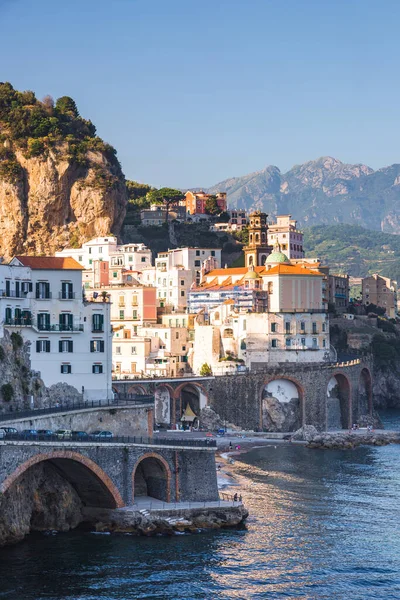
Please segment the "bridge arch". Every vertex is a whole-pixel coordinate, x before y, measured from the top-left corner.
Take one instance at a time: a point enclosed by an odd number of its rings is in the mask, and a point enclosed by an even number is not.
[[[73,451],[53,451],[48,453],[36,454],[23,463],[12,473],[4,480],[0,486],[0,492],[4,493],[8,491],[26,471],[38,464],[44,462],[48,462],[57,469],[58,473],[68,481],[74,488],[84,504],[88,506],[108,508],[119,508],[124,506],[124,502],[117,488],[108,475],[93,461],[85,456]]]
[[[346,429],[351,427],[352,423],[352,386],[349,377],[344,373],[340,371],[334,371],[331,375],[327,384],[327,418],[326,429]]]
[[[198,422],[201,410],[209,404],[208,392],[202,384],[195,382],[190,381],[179,384],[175,391],[171,417],[171,423],[181,423],[181,419],[188,407],[191,407],[189,412],[193,412],[196,416]]]
[[[148,452],[140,457],[135,464],[132,474],[132,494],[133,502],[141,497],[148,497],[157,499],[166,502],[170,502],[171,494],[171,470],[167,461],[160,455],[154,452]]]
[[[127,390],[127,394],[132,394],[145,395],[148,393],[142,385],[138,384],[133,384],[129,386]]]
[[[291,376],[281,375],[276,375],[265,380],[261,390],[260,407],[260,426],[261,430],[276,431],[295,431],[305,423],[305,412],[304,389],[301,383],[295,378]]]

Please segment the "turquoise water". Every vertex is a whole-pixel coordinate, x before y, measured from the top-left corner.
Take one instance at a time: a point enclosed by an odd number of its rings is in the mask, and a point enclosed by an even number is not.
[[[0,599],[99,600],[276,599],[280,598],[341,600],[400,599],[400,531],[399,512],[400,488],[400,446],[365,447],[346,452],[310,450],[295,445],[261,447],[242,455],[238,464],[247,481],[242,490],[251,515],[246,528],[173,537],[137,538],[126,535],[99,535],[81,532],[65,534],[31,536],[20,545],[0,549]]]

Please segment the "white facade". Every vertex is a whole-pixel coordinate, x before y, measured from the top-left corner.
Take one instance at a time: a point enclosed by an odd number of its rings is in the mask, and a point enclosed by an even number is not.
[[[25,285],[22,299],[0,296],[0,310],[2,326],[10,331],[18,331],[25,341],[30,342],[30,356],[32,369],[40,372],[46,387],[63,381],[76,388],[78,393],[82,393],[85,399],[101,400],[111,398],[111,344],[110,305],[103,302],[82,302],[82,270],[75,261],[44,257],[18,257],[13,259],[9,265],[0,265],[1,280],[10,282],[7,287],[16,293],[19,281],[23,280]],[[64,267],[57,267],[64,262]]]
[[[273,246],[278,242],[283,252],[287,255],[289,259],[299,259],[304,257],[303,242],[303,232],[297,229],[297,220],[291,219],[291,215],[276,216],[276,223],[270,224],[269,223],[267,235],[268,244]]]

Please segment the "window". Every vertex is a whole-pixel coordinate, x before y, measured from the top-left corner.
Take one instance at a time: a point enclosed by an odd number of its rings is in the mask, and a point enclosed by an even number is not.
[[[118,274],[117,272],[113,272],[113,278],[117,278]]]
[[[273,293],[273,282],[268,282],[268,294],[272,295]]]
[[[312,345],[313,349],[316,349],[317,347],[317,338],[312,338]]]
[[[137,320],[138,318],[137,314],[137,310],[133,310],[133,320]]]
[[[118,299],[118,302],[119,306],[125,306],[125,299],[124,295],[120,295]]]
[[[92,259],[89,259],[89,265],[92,265],[93,262]]]
[[[286,334],[290,334],[291,327],[289,326],[291,325],[290,322],[285,322],[285,332]]]
[[[104,328],[104,317],[102,314],[96,313],[92,315],[92,331],[100,331],[102,332]]]
[[[276,332],[278,331],[277,324],[278,323],[274,322],[272,323],[271,324],[271,332]]]
[[[121,355],[121,346],[117,346],[116,349],[116,353],[117,355]]]
[[[83,256],[78,256],[78,262],[82,262],[83,258]]]
[[[301,346],[304,347],[306,346],[306,338],[301,338]]]
[[[324,349],[326,346],[326,341],[327,340],[323,339],[323,345]]]
[[[92,367],[92,373],[95,374],[102,374],[103,372],[103,365],[101,364],[93,364]]]
[[[62,364],[60,370],[62,374],[70,374],[72,371],[71,365],[69,364]]]
[[[104,352],[104,340],[91,340],[90,343],[90,352]]]
[[[131,353],[132,355],[136,355],[137,354],[137,350],[136,346],[131,346]]]
[[[42,330],[49,331],[50,329],[50,314],[48,313],[39,313],[37,317],[37,321],[38,327],[39,330],[44,331]]]
[[[180,293],[180,296],[183,297],[185,296],[185,291],[182,290]]]
[[[182,346],[182,351],[186,351],[186,346]]]
[[[290,338],[286,338],[286,347],[291,347],[291,340]]]
[[[51,297],[50,290],[50,284],[47,282],[37,282],[36,285],[36,299],[48,299]]]
[[[301,331],[304,332],[305,330],[305,322],[303,321],[301,321],[300,326]]]
[[[315,334],[317,333],[317,324],[318,323],[314,322],[312,324],[312,333]]]
[[[272,339],[271,346],[273,348],[277,348],[278,346],[278,340],[276,339]]]
[[[243,321],[243,331],[246,331],[247,327],[247,323],[245,319]]]
[[[323,323],[322,326],[322,332],[326,332],[326,323]]]
[[[122,320],[124,320],[124,310],[120,310],[119,313],[119,318]]]
[[[132,304],[133,306],[137,306],[138,302],[138,297],[137,295],[133,295],[132,298]]]
[[[60,340],[59,343],[59,352],[65,352],[69,353],[73,352],[73,341],[71,340]]]
[[[185,285],[185,281],[183,280],[180,281],[181,286],[184,286]]]
[[[73,291],[73,284],[70,282],[62,282],[61,297],[61,299],[73,299],[74,296]]]
[[[90,255],[91,253],[92,255],[92,249],[90,246],[88,250]]]
[[[179,340],[179,332],[177,331],[175,336],[177,340],[178,338]]]
[[[195,260],[194,264],[196,268],[197,267],[200,267],[201,265],[201,261],[199,260]]]
[[[70,313],[61,313],[59,316],[59,330],[62,331],[72,331],[73,329],[73,315]]]
[[[141,257],[141,262],[146,262],[146,257]]]
[[[101,247],[100,246],[98,250],[99,254],[103,254],[102,253],[103,248]]]
[[[50,351],[50,340],[37,340],[36,343],[36,352],[38,353],[45,352],[49,353]]]
[[[133,262],[133,257],[131,254],[128,258],[129,263],[130,262]]]
[[[196,256],[200,256],[200,251],[198,250],[196,250]]]
[[[215,252],[213,249],[211,252],[211,256],[215,257]]]

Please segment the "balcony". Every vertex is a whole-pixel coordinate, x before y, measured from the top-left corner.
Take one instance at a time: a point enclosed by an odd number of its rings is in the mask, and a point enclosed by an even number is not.
[[[59,296],[58,296],[60,300],[72,300],[76,299],[76,292],[65,291],[61,291],[60,293],[59,291]]]
[[[0,295],[1,297],[14,298],[26,298],[28,291],[24,292],[20,291],[21,292],[17,292],[13,290],[7,290],[9,291],[4,290],[0,290]]]
[[[104,333],[104,326],[98,327],[96,327],[92,326],[92,333]],[[112,326],[111,328],[111,334],[112,332]]]
[[[55,332],[59,333],[62,332],[84,332],[84,324],[74,325],[68,325],[52,324],[48,325],[41,323],[42,324],[37,324],[31,323],[38,331]]]
[[[8,327],[32,327],[33,323],[31,318],[18,318],[14,319],[10,318],[6,318],[8,319],[5,319],[4,325]]]
[[[39,293],[35,295],[35,299],[38,300],[47,300],[52,299],[52,294],[51,292],[45,293],[44,292],[42,293],[39,292]]]

